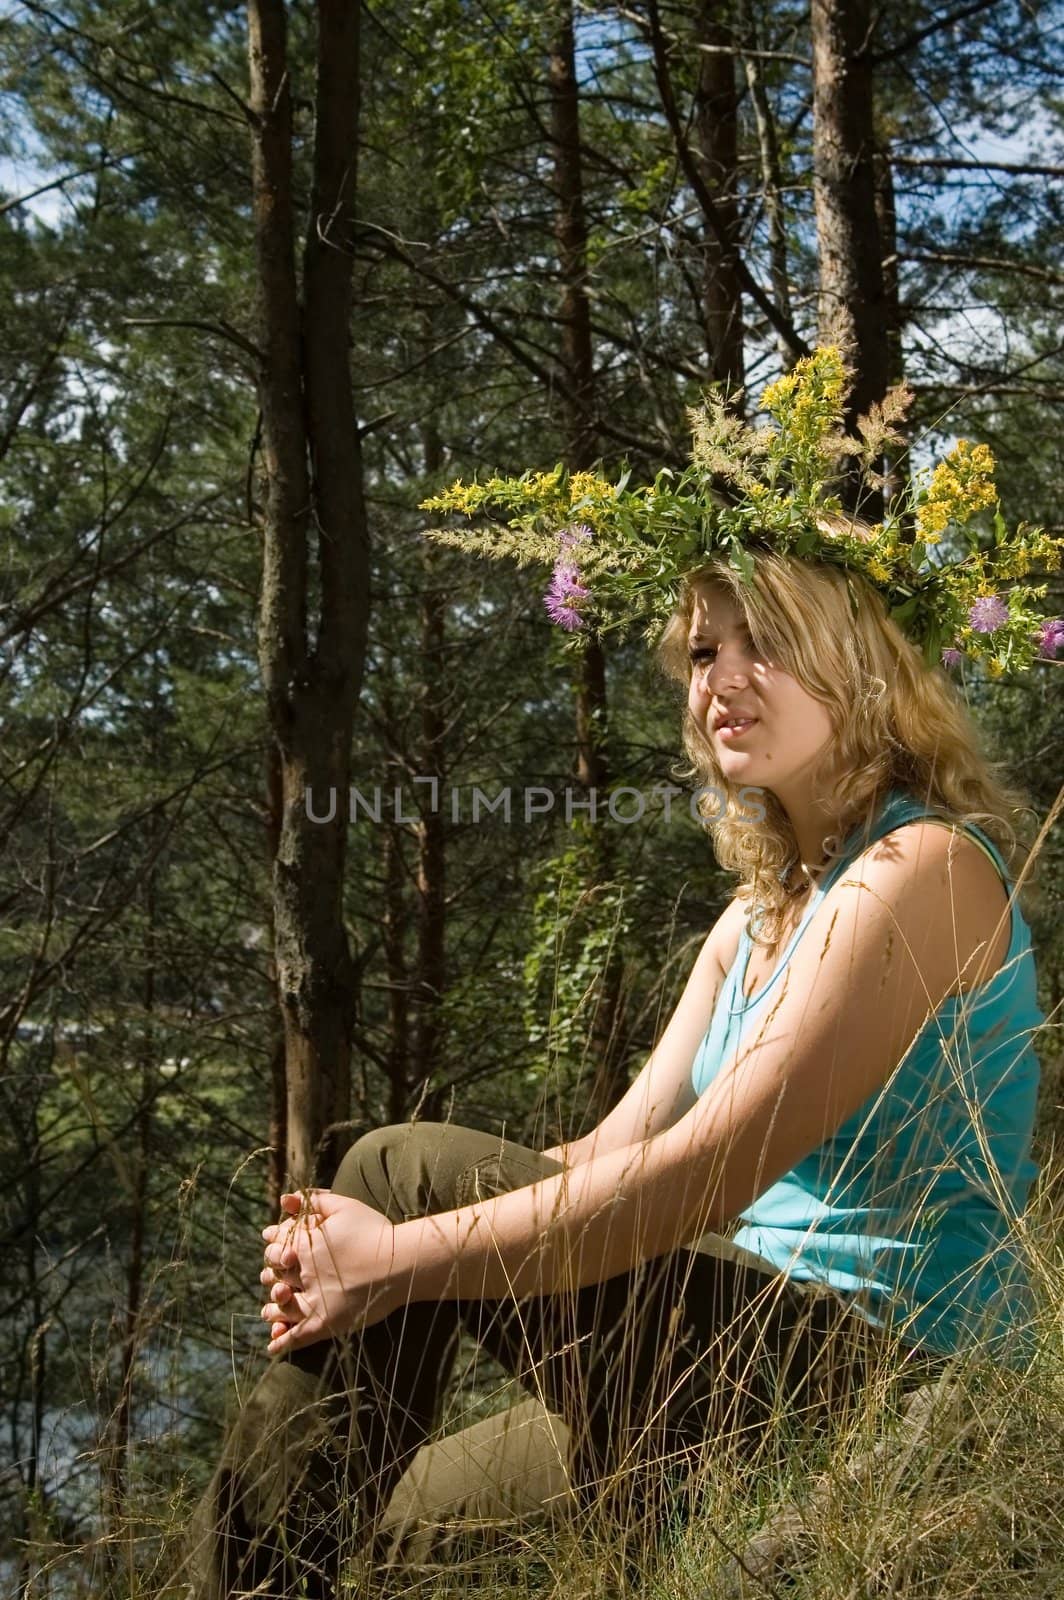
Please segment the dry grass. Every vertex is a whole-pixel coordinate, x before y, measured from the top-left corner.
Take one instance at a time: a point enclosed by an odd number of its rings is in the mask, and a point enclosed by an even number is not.
[[[783,1415],[765,1432],[755,1459],[741,1462],[709,1447],[703,1469],[674,1498],[675,1521],[650,1544],[591,1515],[554,1529],[536,1525],[465,1533],[452,1529],[418,1566],[368,1569],[352,1551],[348,1593],[369,1600],[401,1595],[427,1600],[635,1600],[735,1600],[748,1597],[932,1600],[1057,1600],[1064,1592],[1064,1241],[1058,1216],[1064,1172],[1058,1167],[1043,1177],[1024,1227],[1024,1247],[1039,1303],[1035,1357],[1026,1372],[1003,1371],[977,1359],[957,1363],[937,1389],[938,1404],[928,1413],[920,1398],[908,1411],[889,1372],[869,1388],[859,1409],[824,1437],[797,1440]],[[62,1535],[53,1516],[37,1518],[20,1574],[0,1573],[2,1588],[23,1600],[185,1600],[186,1588],[166,1578],[173,1538],[186,1524],[193,1496],[170,1439],[140,1439],[122,1536],[109,1542]],[[513,1399],[514,1387],[496,1373],[466,1370],[455,1391],[456,1415],[466,1422]]]
[[[1056,1600],[1064,1591],[1064,1344],[1061,1334],[1064,1276],[1056,1251],[1044,1276],[1040,1351],[1028,1372],[1003,1372],[973,1361],[950,1376],[930,1425],[916,1425],[877,1389],[843,1430],[810,1446],[788,1441],[783,1417],[751,1466],[709,1455],[699,1482],[676,1498],[676,1522],[650,1550],[588,1518],[555,1530],[531,1525],[494,1535],[449,1531],[445,1547],[420,1566],[367,1570],[356,1555],[348,1572],[351,1597],[419,1596],[421,1600],[608,1600],[639,1595],[655,1600],[714,1600],[787,1595],[799,1600],[890,1596],[913,1600]],[[166,1581],[160,1549],[188,1518],[189,1501],[176,1494],[130,1506],[130,1523],[115,1564],[99,1541],[73,1545],[42,1526],[24,1568],[23,1600],[71,1600],[105,1595],[140,1600],[175,1600],[186,1591]]]

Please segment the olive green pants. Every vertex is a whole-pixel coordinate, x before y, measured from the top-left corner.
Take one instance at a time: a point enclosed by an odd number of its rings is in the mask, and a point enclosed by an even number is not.
[[[618,1277],[568,1293],[510,1301],[411,1303],[359,1335],[316,1345],[270,1364],[233,1419],[216,1472],[193,1521],[187,1559],[195,1600],[224,1600],[250,1594],[275,1600],[333,1600],[343,1560],[362,1549],[392,1555],[434,1522],[464,1514],[483,1519],[579,1508],[618,1519],[628,1532],[655,1527],[682,1483],[724,1449],[751,1450],[782,1411],[792,1426],[815,1426],[858,1389],[883,1339],[837,1292],[798,1285],[722,1240],[694,1250],[681,1249]],[[561,1170],[557,1162],[498,1137],[450,1125],[416,1124],[384,1128],[362,1138],[343,1159],[332,1185],[399,1223],[525,1186]],[[439,1424],[442,1401],[463,1329],[523,1386],[530,1397],[524,1405],[423,1450]]]

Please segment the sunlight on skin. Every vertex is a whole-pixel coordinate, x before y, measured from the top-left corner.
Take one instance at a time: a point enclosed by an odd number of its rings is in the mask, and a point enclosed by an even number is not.
[[[562,1173],[484,1203],[394,1226],[371,1207],[325,1190],[283,1196],[284,1220],[263,1230],[270,1350],[274,1354],[370,1325],[410,1300],[519,1297],[597,1281],[721,1228],[884,1085],[927,1017],[987,943],[977,935],[995,914],[987,899],[980,851],[950,853],[957,841],[947,830],[910,825],[876,846],[831,889],[814,919],[823,932],[799,945],[766,1025],[677,1122],[649,1138],[628,1135],[622,1144]],[[874,1020],[854,996],[882,992]],[[692,1038],[709,1022],[701,1011],[691,1025]]]
[[[688,640],[691,669],[687,707],[696,726],[713,748],[716,762],[731,785],[760,787],[771,792],[789,816],[802,860],[817,861],[822,853],[821,841],[829,823],[829,813],[817,800],[813,787],[817,762],[836,735],[828,708],[754,642],[741,611],[729,595],[704,586],[698,589]],[[756,719],[738,739],[716,729],[717,714],[732,711]]]
[[[818,905],[808,935],[794,951],[769,1017],[695,1102],[678,1095],[715,1004],[714,963],[731,964],[709,936],[672,1020],[636,1083],[596,1132],[612,1131],[562,1173],[461,1209],[393,1225],[370,1206],[324,1189],[282,1196],[282,1220],[263,1230],[268,1301],[262,1310],[274,1354],[370,1325],[412,1300],[519,1297],[597,1282],[721,1229],[885,1086],[925,1022],[978,957],[986,965],[1010,919],[994,910],[1002,891],[995,868],[972,841],[941,827],[916,821],[888,833],[853,863]],[[689,640],[692,664],[688,706],[731,781],[759,784],[777,794],[807,860],[818,859],[826,810],[814,800],[811,773],[833,731],[827,708],[757,648],[729,597],[711,591],[699,596]],[[755,719],[739,737],[719,734],[717,720],[728,711]],[[762,986],[776,962],[748,968]],[[658,1099],[674,1111],[649,1127]]]
[[[719,1231],[884,1087],[926,1020],[984,946],[997,914],[986,896],[981,851],[950,853],[957,841],[946,829],[916,825],[897,829],[887,850],[879,842],[831,888],[813,919],[822,932],[798,945],[766,1022],[678,1121],[649,1138],[638,1138],[521,1189],[453,1211],[393,1225],[371,1207],[324,1189],[282,1198],[285,1220],[263,1231],[271,1354],[369,1326],[410,1301],[517,1298],[600,1282],[645,1261]],[[861,998],[871,991],[883,1002],[871,1012]],[[709,1017],[699,1012],[691,1034],[703,1032]],[[689,1051],[679,1064],[689,1076]]]

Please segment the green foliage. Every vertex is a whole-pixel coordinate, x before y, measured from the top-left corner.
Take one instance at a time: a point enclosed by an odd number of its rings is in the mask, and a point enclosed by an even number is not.
[[[629,897],[639,891],[639,881],[599,882],[597,869],[602,853],[589,824],[574,824],[569,841],[558,854],[540,863],[533,875],[530,938],[524,965],[524,1017],[526,1034],[535,1054],[527,1075],[534,1084],[552,1078],[572,1082],[586,1055],[591,1016],[598,1001],[601,982],[613,949],[624,949],[633,931]]]
[[[0,23],[0,185],[0,709],[4,730],[0,820],[0,1155],[9,1209],[0,1564],[26,1598],[165,1593],[159,1547],[206,1479],[233,1370],[260,1342],[255,1293],[278,1019],[270,979],[270,801],[256,643],[260,494],[244,9],[208,0],[177,8],[70,0],[8,8]],[[633,1063],[651,1048],[722,897],[704,837],[694,826],[621,828],[610,874],[598,883],[592,838],[549,817],[526,825],[445,823],[443,993],[423,982],[425,827],[391,816],[391,788],[437,772],[443,790],[565,784],[574,764],[569,668],[525,576],[423,545],[418,504],[455,477],[486,479],[566,456],[556,192],[546,73],[548,13],[512,0],[487,10],[452,0],[405,0],[365,10],[352,358],[374,553],[371,650],[354,749],[356,781],[385,787],[385,821],[351,826],[344,912],[356,965],[355,1121],[433,1113],[521,1132],[538,1117],[547,1084],[584,1082],[595,988],[610,949],[623,955]],[[958,432],[992,443],[1004,505],[1057,533],[1061,453],[1057,218],[1042,178],[896,166],[906,354],[918,425],[951,450]],[[685,411],[703,387],[706,233],[672,146],[643,36],[628,16],[604,7],[576,19],[599,446],[612,491],[624,469],[671,501],[686,464]],[[877,113],[883,138],[902,158],[951,158],[947,127],[1015,141],[1020,117],[1048,149],[1059,119],[1045,6],[996,5],[922,38],[927,9],[907,2],[876,15]],[[1031,1569],[1058,1397],[1049,1379],[1014,1409],[1045,1461],[1010,1447],[997,1472],[1016,1494],[998,1502],[988,1456],[978,1501],[949,1501],[958,1543],[943,1550],[925,1497],[926,1593],[972,1592],[982,1561],[1006,1590],[1009,1546],[1002,1503],[1018,1517]],[[757,0],[759,70],[776,127],[792,301],[807,341],[815,298],[805,14]],[[1048,668],[1015,685],[967,684],[979,722],[1045,816],[1054,798],[1062,726],[1060,676]],[[609,655],[611,769],[617,783],[662,781],[677,753],[680,711],[635,648],[618,640]],[[307,228],[316,8],[288,5],[297,233]],[[771,282],[765,174],[749,96],[741,98],[739,136],[743,253],[759,282]],[[1047,1011],[1061,1003],[1063,864],[1058,827],[1043,847],[1035,931]],[[749,383],[774,376],[771,334],[748,299],[742,309]],[[133,1405],[121,1496],[108,1487],[128,1338]],[[571,1568],[544,1553],[540,1567],[518,1565],[515,1588],[572,1586]],[[583,1572],[589,1592],[619,1593],[620,1553],[598,1550]],[[686,114],[699,55],[682,36],[670,54]],[[585,485],[565,513],[594,525],[597,504]],[[689,1563],[700,1595],[710,1558],[692,1534]],[[677,536],[698,545],[698,519],[677,508]],[[751,1484],[743,1482],[729,1515],[749,1522]],[[442,643],[431,643],[432,605],[443,596]],[[984,510],[973,523],[983,546],[995,536]],[[665,9],[665,25],[683,35],[684,8]],[[834,1525],[844,1555],[852,1515]],[[1045,1132],[1060,1121],[1048,1089]]]

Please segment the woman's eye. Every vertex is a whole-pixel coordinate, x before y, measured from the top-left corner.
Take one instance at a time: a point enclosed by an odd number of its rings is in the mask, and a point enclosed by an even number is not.
[[[703,646],[689,649],[689,660],[694,664],[710,660],[717,654],[716,647]],[[749,632],[745,632],[742,637],[744,647],[749,654],[760,655],[760,648]]]

